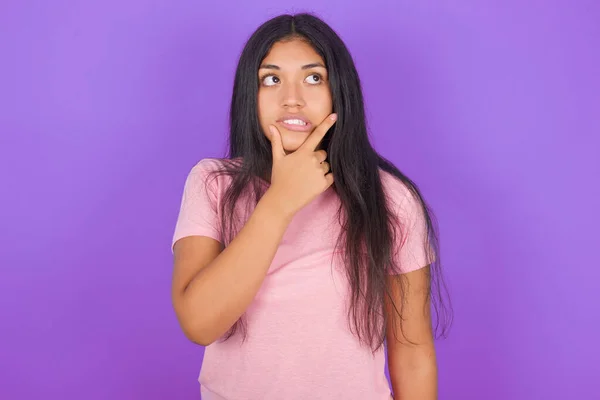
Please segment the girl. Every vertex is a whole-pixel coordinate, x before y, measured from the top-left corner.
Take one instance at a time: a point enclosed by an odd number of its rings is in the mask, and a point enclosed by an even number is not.
[[[173,240],[174,263],[172,299],[181,328],[189,339],[206,347],[199,380],[204,400],[263,400],[354,399],[359,400],[436,399],[437,376],[431,306],[435,306],[436,317],[446,316],[439,292],[442,287],[436,241],[429,211],[416,186],[371,147],[368,138],[360,83],[351,55],[335,32],[320,19],[308,14],[278,16],[260,26],[245,45],[236,71],[230,114],[229,154],[223,159],[204,159],[193,167],[187,178]],[[393,396],[384,372],[387,351]]]

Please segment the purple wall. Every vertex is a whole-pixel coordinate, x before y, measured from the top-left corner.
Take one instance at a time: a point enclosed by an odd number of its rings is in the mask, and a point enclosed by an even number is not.
[[[180,331],[170,304],[171,255],[169,248],[185,175],[198,159],[223,154],[228,104],[237,55],[249,34],[262,21],[280,12],[314,10],[337,29],[354,55],[363,80],[374,144],[420,185],[439,217],[444,261],[457,315],[451,337],[439,343],[441,399],[599,399],[599,268],[598,254],[600,114],[600,8],[597,1],[390,1],[332,2],[320,7],[321,1],[225,1],[212,3],[184,0],[28,1],[4,0],[0,6],[0,177],[2,196],[0,211],[0,399],[195,399],[202,349],[189,343]]]

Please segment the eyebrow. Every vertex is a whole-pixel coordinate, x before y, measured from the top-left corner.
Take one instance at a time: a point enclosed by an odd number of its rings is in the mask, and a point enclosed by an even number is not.
[[[322,63],[318,62],[314,63],[312,63],[304,65],[300,68],[303,70],[309,69],[317,67],[326,68]],[[282,69],[278,66],[273,64],[264,64],[260,66],[260,69],[267,69],[280,70]]]

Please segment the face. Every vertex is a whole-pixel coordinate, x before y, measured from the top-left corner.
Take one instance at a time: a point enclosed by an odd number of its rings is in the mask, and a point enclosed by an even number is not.
[[[275,43],[262,63],[259,72],[258,110],[260,123],[265,135],[269,138],[269,125],[275,125],[281,134],[283,147],[287,153],[291,153],[300,147],[311,133],[332,111],[332,99],[328,80],[328,76],[324,61],[310,45],[299,39]]]

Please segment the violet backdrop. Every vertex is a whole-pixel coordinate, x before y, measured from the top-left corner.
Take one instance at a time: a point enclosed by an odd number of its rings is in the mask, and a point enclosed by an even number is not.
[[[355,58],[363,83],[374,146],[418,183],[439,219],[443,260],[456,314],[450,338],[438,342],[441,399],[598,399],[600,314],[598,257],[600,114],[600,4],[596,1],[328,1],[199,1],[183,0],[29,1],[4,0],[0,6],[0,274],[0,399],[198,399],[197,376],[204,351],[183,338],[170,304],[171,239],[186,173],[200,158],[221,156],[225,148],[228,108],[236,59],[247,37],[263,21],[282,12],[313,11],[339,31]]]

